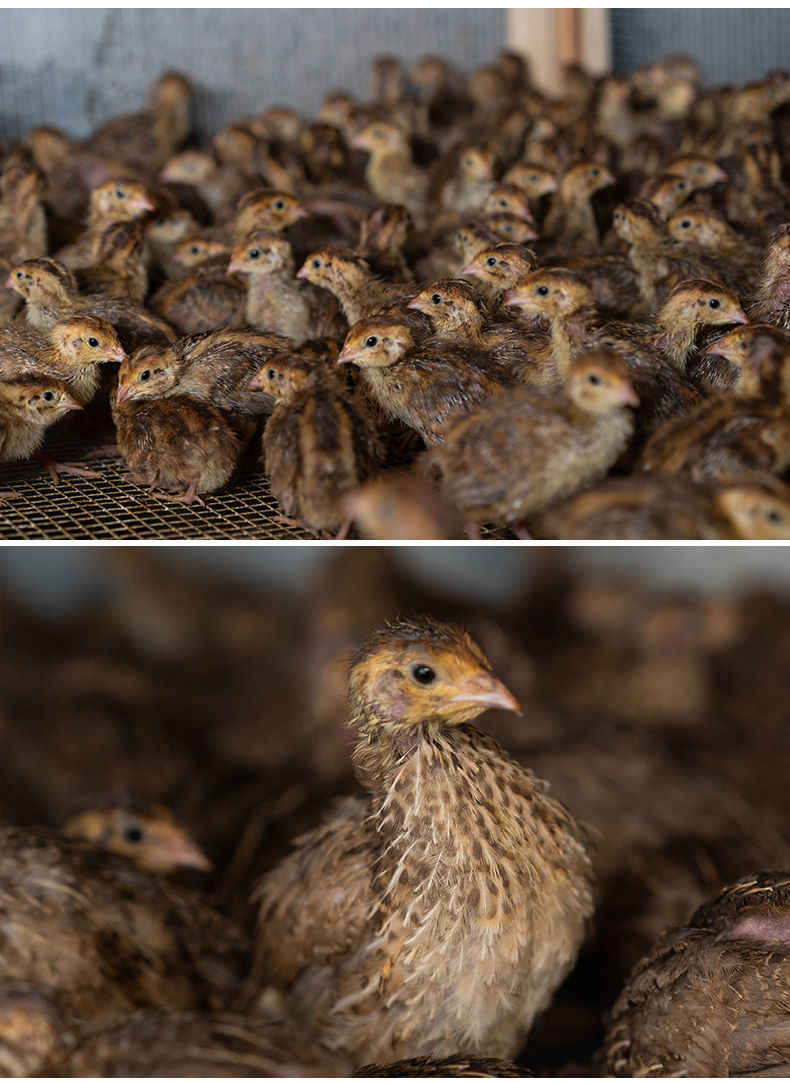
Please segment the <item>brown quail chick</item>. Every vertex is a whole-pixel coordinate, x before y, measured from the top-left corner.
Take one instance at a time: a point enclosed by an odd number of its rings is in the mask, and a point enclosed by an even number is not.
[[[113,326],[106,321],[87,315],[75,315],[55,323],[47,335],[42,335],[32,330],[19,330],[15,328],[0,330],[0,381],[6,381],[21,376],[34,376],[58,380],[84,406],[94,398],[100,383],[100,365],[109,362],[120,363],[126,358]]]
[[[231,248],[222,240],[208,235],[209,231],[204,231],[203,235],[195,233],[182,239],[174,248],[170,257],[171,263],[175,265],[178,270],[173,273],[171,277],[180,278],[213,260],[225,270],[231,255]]]
[[[199,224],[188,210],[174,209],[161,214],[145,224],[144,232],[146,248],[146,265],[151,272],[152,280],[155,284],[165,278],[178,277],[181,264],[173,258],[182,243],[198,233]]]
[[[657,176],[650,178],[639,192],[638,198],[651,204],[661,220],[665,220],[690,198],[694,190],[693,182],[688,178],[671,173],[663,173]]]
[[[75,278],[79,287],[83,292],[109,297],[124,297],[141,304],[148,293],[149,280],[146,266],[142,224],[138,222],[113,224],[103,231],[97,247],[97,257],[95,262],[89,266],[75,271]]]
[[[56,322],[71,315],[86,314],[106,320],[113,325],[123,348],[128,353],[148,343],[164,344],[175,340],[175,333],[169,323],[143,306],[122,297],[80,296],[73,274],[54,260],[39,259],[26,261],[14,267],[6,284],[16,290],[26,302],[25,319],[30,326],[47,332]]]
[[[0,260],[3,266],[9,266],[26,259],[45,256],[47,252],[47,223],[43,200],[45,181],[43,172],[23,153],[14,153],[6,162],[0,175]]]
[[[132,860],[46,829],[3,829],[2,835],[0,930],[5,979],[53,986],[67,994],[72,1015],[84,1019],[104,1019],[144,1006],[168,1005],[184,1009],[225,1007],[236,992],[245,962],[246,944],[241,934],[197,895],[136,866]]]
[[[778,226],[770,237],[762,262],[757,286],[746,308],[752,322],[770,323],[790,331],[790,223]]]
[[[353,1073],[354,1077],[422,1077],[433,1076],[479,1078],[525,1077],[525,1070],[508,1061],[457,1054],[445,1058],[428,1057],[412,1058],[381,1065],[366,1065]]]
[[[265,363],[250,385],[272,396],[276,405],[264,431],[262,460],[274,494],[283,513],[289,519],[318,532],[347,533],[350,523],[343,506],[345,496],[376,473],[380,455],[375,423],[367,405],[360,396],[348,393],[327,360],[319,363],[291,354],[284,354]]]
[[[286,1021],[279,1019],[259,1019],[227,1012],[188,1012],[162,1008],[134,1012],[80,1028],[61,1064],[67,1075],[78,1077],[291,1077],[320,1077],[344,1074],[342,1064],[323,1050],[305,1047],[303,1034]]]
[[[249,388],[250,378],[259,371],[261,363],[294,346],[290,340],[280,335],[252,330],[210,332],[184,338],[170,348],[149,347],[139,350],[123,362],[118,373],[118,403],[158,399],[173,395],[187,395],[231,414],[258,414],[267,412],[270,408],[261,394]]]
[[[115,118],[90,137],[84,149],[97,157],[118,161],[149,175],[157,173],[168,159],[185,140],[189,129],[189,110],[194,91],[188,80],[178,73],[164,73],[152,86],[149,112]]]
[[[492,319],[482,295],[465,279],[437,281],[424,289],[407,306],[422,312],[429,318],[435,337],[449,343],[476,348],[486,354],[485,367],[504,383],[555,384],[559,381],[556,367],[544,365],[548,336],[526,329],[510,321]]]
[[[291,246],[285,238],[273,233],[259,231],[251,234],[233,250],[226,274],[239,274],[247,281],[245,316],[248,325],[288,337],[298,344],[314,336],[310,286],[294,279],[294,260]]]
[[[112,413],[116,428],[118,450],[128,466],[133,483],[148,486],[155,498],[172,502],[205,505],[199,494],[216,491],[228,482],[252,433],[250,426],[235,426],[227,416],[208,403],[185,395],[173,395],[160,399],[124,400],[121,390],[112,405]],[[154,488],[168,491],[153,493]]]
[[[604,164],[596,161],[582,160],[573,163],[567,167],[559,181],[555,205],[547,217],[543,231],[546,237],[556,242],[556,250],[552,258],[556,258],[559,251],[563,252],[563,257],[571,251],[579,255],[583,249],[593,253],[600,243],[600,236],[592,204],[592,196],[600,190],[615,183],[615,178]]]
[[[787,396],[787,381],[790,376],[790,332],[770,324],[753,323],[733,329],[710,344],[704,352],[693,359],[689,367],[689,373],[702,390],[709,394],[732,393],[762,396],[771,402]]]
[[[698,909],[683,928],[670,930],[636,968],[612,1011],[600,1059],[602,1074],[620,1076],[648,1075],[745,1076],[785,1074],[790,1057],[786,1039],[786,997],[788,962],[788,875],[780,872],[760,872],[737,881]]]
[[[310,211],[299,202],[291,193],[272,188],[262,187],[246,193],[238,202],[235,212],[229,223],[230,242],[232,246],[240,242],[251,233],[257,230],[264,230],[270,232],[282,232],[310,215]]]
[[[572,964],[590,912],[589,860],[583,835],[564,808],[548,796],[545,784],[515,764],[495,742],[467,724],[487,707],[517,709],[517,702],[494,676],[478,647],[459,629],[421,618],[393,623],[373,635],[355,656],[350,671],[351,718],[360,735],[354,755],[357,776],[367,793],[340,801],[321,827],[300,839],[296,851],[263,879],[255,893],[260,909],[254,977],[288,990],[293,1009],[320,1038],[354,1065],[406,1056],[446,1056],[461,1047],[483,1057],[513,1056],[532,1022]]]
[[[191,259],[199,260],[193,269],[183,276],[164,283],[150,298],[151,308],[158,313],[182,335],[192,335],[213,331],[218,327],[238,328],[244,326],[246,297],[243,285],[237,275],[228,276],[229,254],[221,254],[216,250],[225,246],[218,242],[202,242],[194,239],[182,246],[186,250],[179,260],[182,264]]]
[[[348,494],[344,502],[344,508],[349,518],[355,522],[361,535],[366,539],[399,541],[408,540],[441,540],[461,537],[461,526],[452,510],[445,502],[435,486],[407,473],[392,472],[376,478]]]
[[[553,193],[557,190],[557,178],[553,172],[536,163],[522,160],[509,167],[502,176],[502,183],[511,184],[521,189],[529,201],[534,216],[537,211],[538,203],[543,196]]]
[[[407,285],[380,278],[373,274],[368,264],[353,250],[338,245],[314,250],[307,258],[296,276],[330,292],[338,301],[349,326],[376,314],[398,311],[412,297]]]
[[[403,205],[418,219],[422,210],[428,187],[428,179],[423,170],[415,165],[408,138],[394,124],[378,121],[365,127],[352,138],[350,148],[366,151],[369,155],[365,171],[365,179],[370,190],[378,201]]]
[[[697,388],[680,372],[676,371],[668,359],[625,324],[609,325],[598,317],[590,289],[580,275],[563,269],[535,270],[507,295],[506,302],[549,320],[551,327],[552,356],[562,376],[577,358],[589,349],[609,349],[619,355],[627,365],[640,405],[636,413],[635,446],[639,446],[659,423],[690,410],[701,399]]]
[[[75,244],[59,249],[55,256],[58,261],[71,270],[93,266],[100,257],[103,236],[108,228],[116,224],[136,221],[155,208],[144,186],[131,181],[118,179],[106,181],[91,192],[87,225],[83,236]]]
[[[477,535],[483,522],[504,523],[523,533],[523,521],[549,504],[603,476],[626,447],[633,431],[633,419],[627,407],[639,403],[623,364],[615,355],[594,353],[577,360],[566,375],[564,393],[551,397],[528,389],[508,391],[447,430],[444,443],[432,452],[432,459],[442,474],[444,493],[464,518],[470,536]]]
[[[750,294],[757,285],[757,275],[762,249],[731,227],[725,219],[701,207],[689,203],[670,217],[666,224],[667,233],[674,242],[689,252],[692,257],[713,259],[720,276],[728,284],[737,283],[737,289],[744,294]]]
[[[22,1078],[54,1076],[73,1038],[71,1029],[66,1022],[66,996],[59,996],[51,987],[31,982],[4,981],[0,982],[0,1078]]]
[[[192,189],[210,212],[211,218],[215,223],[225,223],[230,219],[239,201],[251,188],[252,181],[244,176],[235,166],[219,164],[210,152],[193,149],[183,151],[169,159],[159,176],[159,180],[165,184]]]
[[[665,223],[650,202],[642,200],[630,200],[615,207],[613,218],[614,232],[629,245],[628,258],[638,278],[639,291],[647,314],[652,316],[662,305],[673,288],[681,281],[697,278],[715,280],[732,289],[738,289],[738,281],[731,281],[722,273],[716,260],[708,253],[689,249],[674,241],[668,236]]]
[[[473,348],[452,346],[442,343],[418,345],[410,326],[396,320],[377,318],[358,321],[346,338],[337,364],[355,364],[361,369],[364,386],[386,417],[397,420],[417,431],[428,446],[441,442],[449,424],[460,416],[473,410],[504,387],[502,380],[492,373],[486,362],[486,356]]]
[[[414,277],[404,253],[413,231],[412,219],[406,207],[395,204],[380,204],[367,214],[361,224],[359,242],[357,248],[358,253],[368,264],[375,275],[403,282],[412,282]]]
[[[539,538],[570,540],[722,540],[736,537],[753,540],[758,533],[770,529],[771,515],[778,517],[773,529],[780,530],[783,524],[782,512],[764,490],[750,491],[750,499],[741,491],[722,489],[717,498],[712,491],[680,478],[654,474],[638,474],[623,478],[613,478],[549,507],[535,523],[535,536]],[[753,512],[751,527],[745,521],[747,504]],[[735,503],[739,506],[736,523]]]
[[[730,522],[737,537],[751,541],[774,541],[790,539],[790,487],[771,475],[747,475],[723,482],[717,493],[717,502],[723,513]]]
[[[140,868],[159,873],[171,873],[182,868],[196,869],[205,872],[210,871],[211,863],[183,826],[178,823],[170,810],[163,806],[127,795],[121,796],[112,795],[102,799],[87,799],[80,810],[73,812],[61,830],[66,837],[84,839],[108,851],[126,856]]]
[[[443,156],[435,165],[427,196],[429,201],[436,204],[442,211],[460,215],[476,214],[480,212],[490,191],[494,186],[494,154],[490,147],[463,145],[453,149]]]
[[[0,382],[0,463],[25,459],[35,455],[41,459],[57,484],[59,473],[72,473],[93,478],[99,475],[75,463],[57,463],[38,452],[44,440],[46,429],[71,410],[79,410],[83,407],[66,390],[64,386],[53,380],[34,375],[19,376],[12,380]],[[17,495],[11,491],[0,494],[5,500]]]
[[[535,224],[530,207],[528,198],[522,189],[512,184],[499,183],[491,188],[482,204],[482,213],[486,218],[493,214],[508,214],[527,222],[534,228]]]
[[[682,476],[702,485],[745,472],[759,471],[782,475],[790,466],[790,409],[787,404],[773,405],[762,400],[727,396],[719,396],[705,401],[684,416],[667,421],[656,430],[643,449],[641,461],[644,469],[674,476]]]
[[[500,308],[507,292],[514,287],[536,267],[538,262],[534,252],[526,246],[501,242],[496,244],[479,248],[475,255],[461,270],[461,275],[473,277],[476,286],[484,292],[494,308]]]

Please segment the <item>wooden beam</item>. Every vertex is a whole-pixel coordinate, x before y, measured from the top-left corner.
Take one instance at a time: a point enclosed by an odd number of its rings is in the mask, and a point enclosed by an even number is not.
[[[603,74],[610,70],[609,9],[537,8],[521,8],[506,10],[507,43],[509,48],[522,53],[529,59],[534,82],[538,88],[550,94],[560,94],[563,88],[562,69],[566,63],[578,63],[594,74]]]

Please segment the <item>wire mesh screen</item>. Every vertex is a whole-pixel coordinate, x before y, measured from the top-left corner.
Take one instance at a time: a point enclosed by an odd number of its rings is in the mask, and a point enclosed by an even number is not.
[[[149,85],[165,69],[180,69],[191,76],[197,87],[195,122],[198,134],[205,138],[226,122],[285,103],[307,116],[314,115],[328,91],[342,89],[364,96],[371,60],[385,52],[409,62],[429,53],[444,55],[465,71],[491,60],[506,43],[503,9],[144,9],[0,9],[0,136],[19,139],[35,124],[54,124],[80,138],[114,115],[146,106]]]
[[[49,433],[44,450],[60,462],[79,461],[102,475],[97,479],[64,474],[56,486],[43,466],[34,461],[0,467],[0,490],[17,494],[7,501],[0,500],[0,540],[197,540],[325,540],[325,536],[284,522],[252,447],[229,484],[220,491],[205,495],[205,507],[165,502],[127,479],[123,460],[110,454],[98,454],[86,461],[86,453],[102,449],[98,440],[86,440],[62,425]],[[511,539],[515,535],[505,530],[487,530],[482,536],[492,539]],[[352,528],[348,538],[360,538]]]
[[[705,85],[744,83],[762,78],[769,70],[790,68],[790,13],[781,7],[764,9],[733,8],[674,8],[632,8],[611,10],[611,35],[613,70],[619,74],[628,75],[635,69],[667,55],[687,54],[698,62]]]

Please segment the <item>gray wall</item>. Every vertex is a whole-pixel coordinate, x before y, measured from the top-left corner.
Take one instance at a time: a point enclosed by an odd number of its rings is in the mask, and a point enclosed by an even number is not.
[[[260,112],[273,104],[287,104],[312,118],[327,92],[342,89],[365,95],[370,61],[384,52],[412,61],[427,53],[439,53],[466,70],[490,61],[504,45],[504,9],[157,9],[0,9],[0,135],[17,139],[32,126],[49,122],[81,138],[110,116],[144,107],[149,84],[165,69],[181,69],[198,83],[197,124],[203,136],[243,114]]]
[[[613,68],[618,74],[629,75],[634,69],[667,55],[688,54],[700,64],[705,85],[736,84],[760,79],[771,69],[790,69],[790,13],[782,7],[753,9],[739,7],[719,8],[635,8],[611,9],[611,32]]]
[[[601,546],[565,547],[566,556],[580,567],[612,571],[672,587],[686,587],[691,591],[735,591],[757,583],[790,595],[790,546]],[[0,549],[0,606],[4,590],[44,614],[56,615],[71,608],[92,605],[103,595],[103,577],[93,547],[8,545]],[[435,586],[460,597],[483,598],[507,605],[524,581],[524,568],[529,569],[530,556],[513,545],[400,547],[399,559]],[[305,583],[305,573],[330,557],[327,546],[290,544],[285,545],[225,546],[158,546],[156,555],[187,567],[205,568],[208,573],[242,585],[266,584],[272,590],[296,591]]]

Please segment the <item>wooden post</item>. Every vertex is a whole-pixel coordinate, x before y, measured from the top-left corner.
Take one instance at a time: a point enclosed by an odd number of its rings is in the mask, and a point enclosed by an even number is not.
[[[593,74],[604,74],[610,67],[609,30],[609,9],[535,8],[507,9],[507,43],[509,48],[522,53],[529,59],[534,82],[538,88],[550,94],[559,94],[562,90],[562,68],[567,63],[578,63]]]

